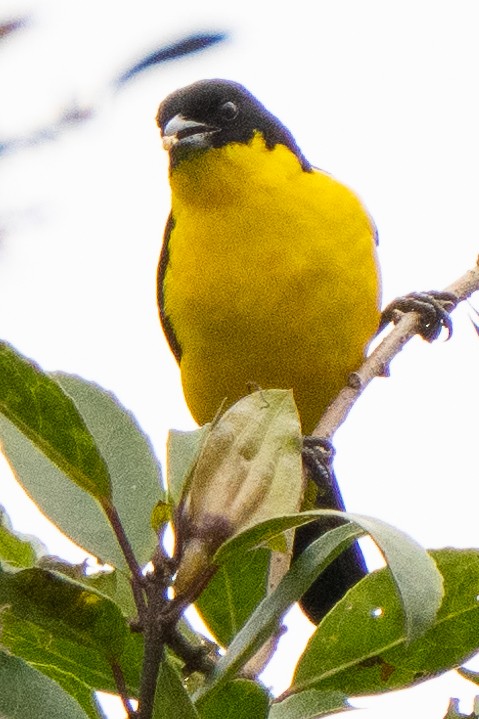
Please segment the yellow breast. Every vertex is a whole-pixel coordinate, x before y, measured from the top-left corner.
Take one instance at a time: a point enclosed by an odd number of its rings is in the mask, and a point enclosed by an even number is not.
[[[225,396],[230,404],[248,392],[251,386],[293,388],[305,432],[311,431],[325,408],[361,361],[368,342],[377,327],[379,314],[379,284],[373,223],[357,197],[347,188],[322,171],[304,172],[295,156],[282,144],[269,151],[257,135],[249,145],[235,144],[208,150],[180,163],[171,174],[173,227],[169,242],[169,262],[164,279],[165,309],[182,350],[181,373],[186,400],[195,419],[201,424],[213,418]]]

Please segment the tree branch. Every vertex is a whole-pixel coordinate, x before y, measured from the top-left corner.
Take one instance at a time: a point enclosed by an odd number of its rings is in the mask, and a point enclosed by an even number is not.
[[[172,570],[171,561],[164,553],[162,549],[157,548],[153,560],[153,571],[147,574],[145,578],[146,607],[142,629],[144,637],[144,649],[142,673],[138,709],[134,719],[151,719],[153,714],[158,677],[165,652],[165,644],[171,625],[165,615],[165,609],[170,602],[167,595],[167,588],[171,584]]]
[[[367,386],[375,377],[388,376],[390,362],[402,349],[407,342],[420,331],[420,315],[415,311],[402,314],[391,331],[365,361],[359,369],[350,376],[348,385],[342,389],[322,416],[312,434],[314,436],[326,438],[331,440],[338,428],[342,425],[354,404]],[[456,295],[459,303],[468,298],[471,294],[479,289],[479,257],[475,267],[471,269],[448,286],[445,291]]]
[[[113,661],[111,664],[112,671],[118,691],[120,697],[124,708],[129,719],[135,717],[135,712],[133,708],[132,704],[129,698],[125,680],[122,670],[119,664]]]
[[[184,671],[186,675],[195,672],[200,672],[207,676],[211,674],[216,664],[216,662],[209,656],[211,652],[210,648],[206,645],[193,645],[182,635],[177,626],[172,626],[169,631],[166,640],[166,642],[176,655],[184,661]]]
[[[151,719],[153,712],[156,689],[161,663],[164,657],[164,640],[162,631],[158,624],[157,618],[154,612],[150,614],[144,632],[145,642],[139,702],[139,707],[136,716],[139,719]]]

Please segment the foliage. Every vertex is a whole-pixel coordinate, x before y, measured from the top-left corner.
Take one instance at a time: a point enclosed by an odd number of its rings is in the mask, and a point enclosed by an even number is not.
[[[323,510],[299,512],[303,488],[300,426],[290,392],[276,390],[252,393],[211,424],[193,433],[171,433],[168,448],[169,464],[168,491],[162,485],[160,467],[149,442],[136,422],[111,394],[84,380],[64,374],[49,375],[6,344],[0,344],[0,440],[15,476],[42,510],[69,537],[105,564],[97,572],[48,556],[37,539],[16,534],[4,512],[0,516],[0,714],[7,719],[17,717],[101,718],[95,691],[119,693],[131,718],[213,719],[222,718],[306,719],[349,710],[348,698],[405,688],[463,664],[479,647],[479,551],[446,549],[427,552],[398,530],[372,518]],[[365,577],[347,593],[318,626],[297,665],[290,687],[281,697],[273,698],[257,677],[268,656],[259,659],[264,644],[272,651],[285,613],[335,557],[363,533],[368,533],[382,551],[388,566]],[[275,579],[272,570],[279,556],[288,556],[293,528],[333,513],[344,521],[315,542]],[[185,622],[182,610],[194,601],[218,645],[206,641]],[[167,556],[160,539],[169,520],[176,536],[174,556]],[[477,683],[477,675],[462,669],[463,675]],[[448,716],[461,716],[452,701]]]

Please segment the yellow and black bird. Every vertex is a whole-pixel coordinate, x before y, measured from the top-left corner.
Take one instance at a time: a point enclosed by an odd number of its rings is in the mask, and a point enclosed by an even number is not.
[[[363,359],[368,344],[379,324],[380,283],[376,252],[376,228],[359,198],[351,190],[326,173],[313,167],[303,155],[289,130],[240,84],[224,79],[202,80],[172,93],[161,104],[156,118],[170,159],[171,213],[167,223],[158,272],[158,299],[161,319],[169,344],[180,365],[184,394],[191,413],[199,425],[212,420],[225,398],[229,405],[245,395],[253,384],[263,388],[293,388],[305,435],[311,432],[325,409]],[[333,562],[303,600],[303,609],[316,622],[366,570],[360,550],[355,545]],[[333,477],[321,504],[344,510],[341,495]],[[297,533],[300,548],[319,532],[311,526],[306,534]]]

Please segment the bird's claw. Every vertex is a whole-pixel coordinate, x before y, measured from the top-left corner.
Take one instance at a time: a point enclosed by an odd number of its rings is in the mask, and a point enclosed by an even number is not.
[[[403,297],[397,298],[382,311],[379,332],[390,322],[396,323],[398,321],[397,312],[405,313],[413,311],[418,313],[420,317],[420,323],[419,334],[426,340],[431,342],[437,338],[444,327],[447,331],[449,340],[453,332],[450,312],[458,305],[458,298],[454,293],[442,291],[432,291],[428,292],[413,292]]]

